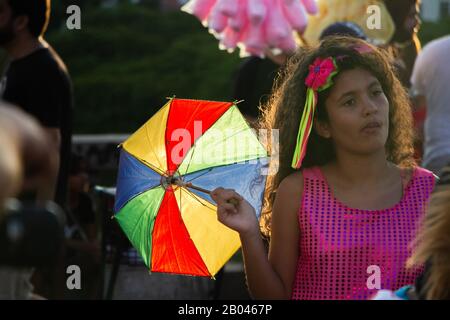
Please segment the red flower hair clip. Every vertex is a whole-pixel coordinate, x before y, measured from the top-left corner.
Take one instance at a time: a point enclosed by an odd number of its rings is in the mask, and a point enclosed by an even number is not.
[[[305,81],[307,87],[319,92],[326,89],[332,85],[332,78],[337,72],[337,66],[333,58],[329,57],[324,59],[316,58],[313,64],[309,66],[309,73]]]

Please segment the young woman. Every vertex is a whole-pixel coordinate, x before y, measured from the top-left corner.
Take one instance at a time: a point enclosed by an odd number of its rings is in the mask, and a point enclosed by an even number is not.
[[[243,198],[232,190],[217,189],[213,191],[213,198],[218,204],[218,220],[240,233],[248,286],[255,299],[367,299],[379,289],[398,288],[410,283],[420,274],[420,268],[407,269],[405,263],[411,252],[409,245],[415,235],[427,201],[434,185],[434,177],[431,172],[415,166],[413,158],[411,114],[406,93],[394,73],[388,57],[381,51],[361,40],[343,37],[326,38],[317,48],[305,49],[291,59],[264,112],[261,127],[279,129],[279,170],[275,176],[269,177],[261,223],[264,232],[270,239],[269,252],[267,256],[254,210]]]

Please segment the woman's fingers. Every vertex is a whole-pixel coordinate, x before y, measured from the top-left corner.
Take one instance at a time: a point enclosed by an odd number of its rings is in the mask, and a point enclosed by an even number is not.
[[[237,213],[237,210],[233,204],[228,203],[224,203],[218,207],[218,211],[219,215],[233,213]]]
[[[241,196],[236,192],[232,189],[217,188],[211,192],[211,196],[216,203],[220,205],[233,202],[232,198],[233,199],[237,200],[238,202],[243,200],[242,196]]]

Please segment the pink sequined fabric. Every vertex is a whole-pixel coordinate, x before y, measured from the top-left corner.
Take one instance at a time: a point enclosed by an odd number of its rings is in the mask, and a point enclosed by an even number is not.
[[[299,211],[300,241],[300,253],[292,295],[292,299],[321,300],[338,300],[347,299],[356,300],[367,299],[377,292],[377,276],[379,280],[380,288],[395,290],[405,285],[412,284],[422,269],[407,269],[405,263],[412,250],[410,243],[414,239],[424,214],[426,205],[434,185],[434,177],[432,173],[416,166],[409,182],[405,187],[401,201],[391,208],[380,210],[365,210],[349,208],[334,197],[319,167],[303,169],[304,185],[302,205]]]

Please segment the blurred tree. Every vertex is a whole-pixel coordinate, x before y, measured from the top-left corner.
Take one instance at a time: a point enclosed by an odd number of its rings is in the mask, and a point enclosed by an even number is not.
[[[437,38],[448,35],[450,31],[450,17],[446,17],[437,22],[424,22],[421,27],[419,33],[419,37],[421,40],[423,47],[427,43]]]
[[[75,133],[133,132],[165,103],[166,97],[175,95],[179,97],[216,100],[231,100],[231,77],[241,59],[235,54],[231,55],[218,49],[218,44],[212,35],[208,34],[198,21],[192,16],[179,11],[161,13],[150,6],[146,5],[135,5],[123,4],[113,8],[96,8],[91,6],[85,11],[83,7],[82,29],[70,31],[63,27],[55,27],[47,36],[48,40],[60,54],[67,65],[74,81],[76,115],[75,116]]]

